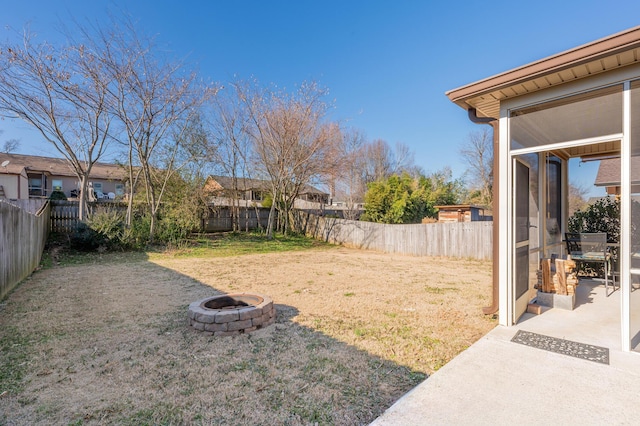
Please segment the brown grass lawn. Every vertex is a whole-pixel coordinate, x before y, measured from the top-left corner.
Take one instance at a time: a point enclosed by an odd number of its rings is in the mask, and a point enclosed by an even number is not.
[[[324,246],[301,251],[203,258],[152,255],[110,254],[84,265],[57,267],[36,272],[0,305],[0,424],[259,424],[366,424],[378,416],[397,399],[495,326],[495,319],[481,315],[481,307],[489,303],[491,263],[470,260],[410,257]],[[235,337],[209,337],[187,326],[187,304],[221,292],[256,292],[272,296],[277,308],[277,324],[252,334]]]

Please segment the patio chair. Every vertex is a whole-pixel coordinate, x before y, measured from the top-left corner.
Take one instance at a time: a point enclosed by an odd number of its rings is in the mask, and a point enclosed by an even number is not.
[[[611,255],[608,249],[607,242],[607,237],[606,233],[565,233],[565,240],[567,247],[567,251],[570,256],[576,263],[579,269],[586,263],[593,264],[603,263],[605,284],[605,291],[607,298],[609,295],[608,289],[609,283],[609,276],[611,268]],[[612,280],[613,291],[616,291],[616,279]]]

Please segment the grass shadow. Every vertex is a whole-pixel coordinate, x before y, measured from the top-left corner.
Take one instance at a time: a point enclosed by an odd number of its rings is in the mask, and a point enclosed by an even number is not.
[[[424,374],[352,346],[296,321],[301,312],[295,306],[279,303],[275,298],[277,318],[275,324],[253,333],[232,337],[213,337],[192,329],[187,322],[187,307],[190,302],[223,292],[196,279],[144,259],[120,254],[93,258],[91,263],[47,269],[36,273],[13,292],[0,308],[0,359],[4,372],[0,377],[0,423],[137,424],[367,424],[378,416],[397,399],[425,378]]]

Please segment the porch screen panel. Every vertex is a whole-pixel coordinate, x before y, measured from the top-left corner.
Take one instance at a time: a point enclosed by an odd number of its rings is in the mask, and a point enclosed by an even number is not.
[[[516,274],[515,289],[517,300],[529,290],[530,281],[529,277],[530,273],[529,263],[530,259],[529,253],[530,219],[530,205],[529,201],[530,175],[530,168],[522,163],[516,162],[515,172],[516,184],[522,189],[516,191],[515,208],[515,239],[516,245],[523,245],[516,248],[515,258]]]
[[[518,243],[529,240],[529,227],[530,223],[529,204],[529,192],[522,191],[517,194],[515,201],[515,242]],[[529,183],[529,167],[516,167],[515,171],[516,175],[516,181],[520,183],[525,182],[527,186]]]
[[[547,158],[546,165],[546,197],[545,245],[549,248],[550,253],[545,253],[548,257],[551,253],[560,254],[562,239],[561,231],[562,215],[562,196],[561,185],[562,161],[557,157],[552,155]]]
[[[530,272],[530,263],[529,246],[516,248],[516,286],[515,285],[516,299],[521,297],[529,290]]]
[[[551,144],[622,133],[622,84],[610,87],[517,110],[511,111],[509,123],[510,129],[510,149],[532,148]]]
[[[544,167],[544,162],[541,162],[538,153],[524,154],[517,157],[529,166],[529,170],[528,219],[529,230],[528,235],[530,249],[533,251],[541,248],[542,243],[540,237],[540,214],[541,208],[539,204],[540,198],[540,189],[539,185],[540,167]],[[533,259],[532,263],[536,269],[539,265],[539,261]]]
[[[516,191],[514,202],[515,243],[517,247],[515,255],[515,267],[516,271],[515,294],[517,299],[524,295],[528,291],[533,289],[537,281],[537,273],[540,263],[540,249],[541,245],[540,234],[539,178],[540,174],[540,166],[539,154],[533,153],[517,156],[515,172],[517,185],[525,182],[525,191]]]
[[[631,84],[631,129],[630,140],[631,156],[630,161],[631,189],[630,193],[631,215],[630,246],[630,280],[631,286],[630,299],[630,326],[631,348],[636,351],[640,351],[640,80]]]

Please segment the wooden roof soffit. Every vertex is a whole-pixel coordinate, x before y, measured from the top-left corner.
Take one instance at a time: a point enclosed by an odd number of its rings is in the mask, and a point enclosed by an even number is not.
[[[499,118],[500,101],[534,92],[629,65],[640,63],[640,26],[638,26],[566,51],[496,75],[446,92],[446,96],[453,102],[465,109],[475,108],[477,117]]]

